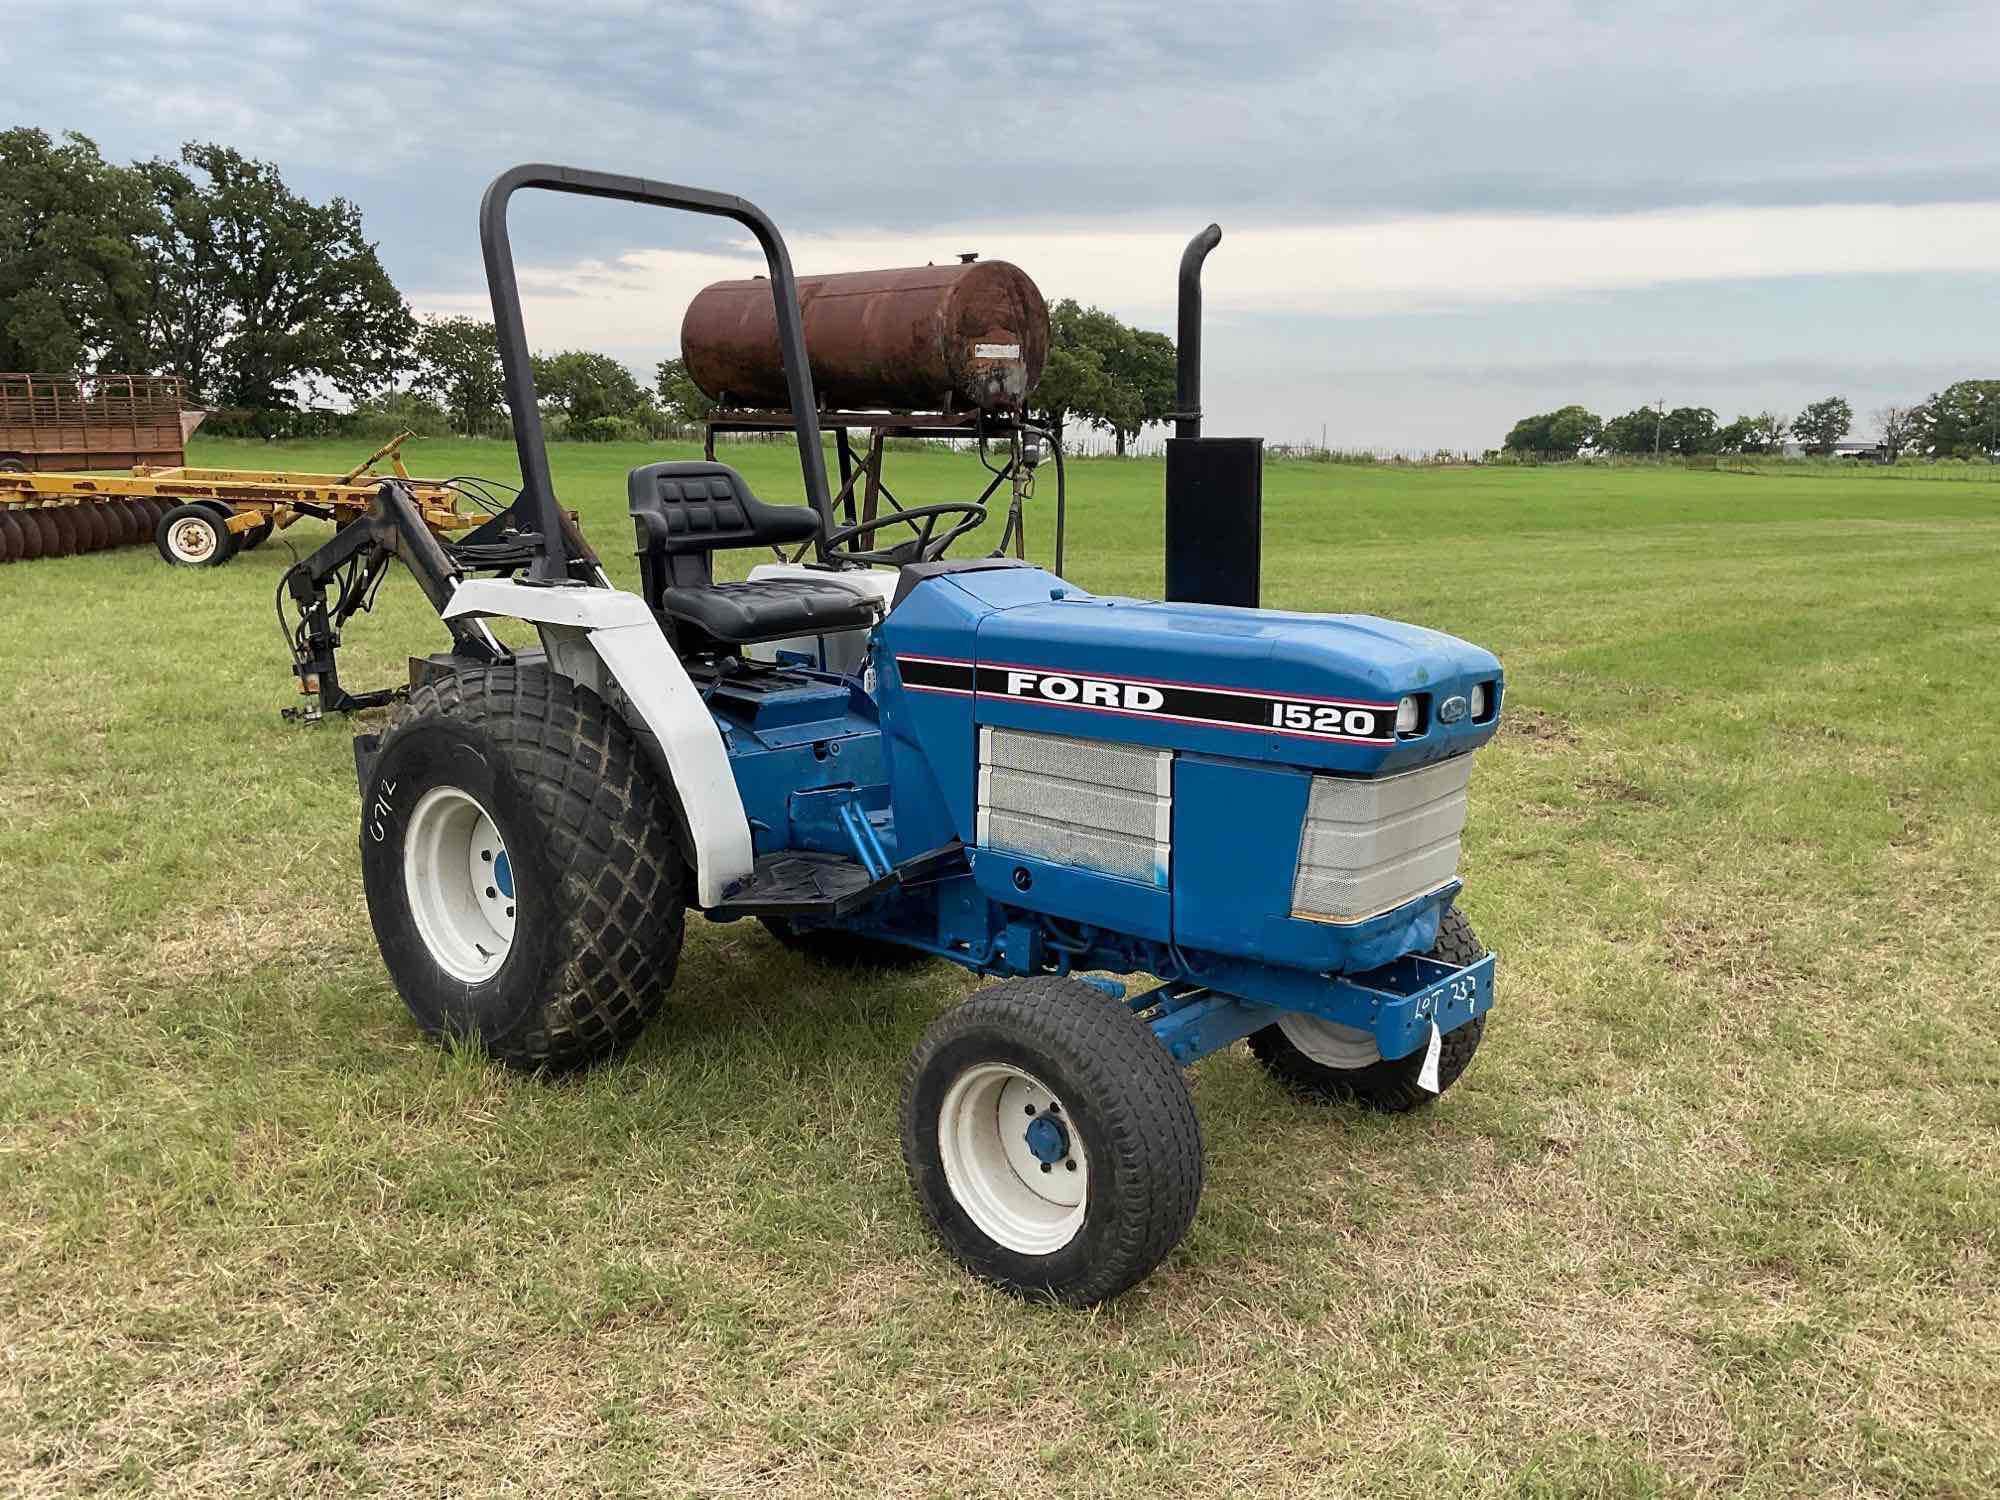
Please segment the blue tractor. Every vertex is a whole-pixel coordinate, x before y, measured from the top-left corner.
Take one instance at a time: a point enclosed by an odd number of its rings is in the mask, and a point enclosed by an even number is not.
[[[911,1186],[938,1239],[971,1271],[1017,1293],[1085,1306],[1119,1294],[1158,1266],[1191,1224],[1203,1181],[1202,1139],[1183,1069],[1241,1039],[1275,1080],[1301,1096],[1405,1112],[1450,1088],[1477,1049],[1493,997],[1493,961],[1453,902],[1473,753],[1496,733],[1504,685],[1496,657],[1449,635],[1381,619],[1098,596],[1020,558],[944,555],[981,507],[920,505],[843,525],[830,506],[812,376],[789,254],[769,218],[742,199],[663,183],[530,165],[497,178],[482,204],[482,240],[525,484],[489,524],[455,544],[429,534],[397,483],[384,484],[373,511],[287,575],[301,690],[334,708],[387,699],[340,689],[333,651],[392,557],[411,568],[453,635],[451,650],[414,664],[405,704],[386,732],[357,738],[363,879],[374,931],[393,981],[426,1032],[474,1037],[506,1063],[553,1069],[607,1056],[635,1039],[673,985],[688,911],[718,922],[757,918],[780,940],[834,963],[949,960],[995,981],[938,1019],[918,1042],[902,1080],[901,1137]],[[552,491],[507,231],[508,199],[529,187],[631,201],[734,219],[761,244],[809,506],[771,506],[719,462],[655,462],[629,475],[643,591],[617,590]],[[716,551],[797,548],[739,583],[714,580]],[[538,649],[505,646],[491,620],[531,624]]]

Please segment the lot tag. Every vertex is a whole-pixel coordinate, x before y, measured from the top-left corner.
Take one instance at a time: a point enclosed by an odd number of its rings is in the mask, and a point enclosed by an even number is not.
[[[1439,1081],[1439,1068],[1441,1048],[1441,1034],[1434,1020],[1430,1028],[1430,1035],[1423,1063],[1420,1070],[1418,1082],[1421,1088],[1435,1095],[1441,1093]]]

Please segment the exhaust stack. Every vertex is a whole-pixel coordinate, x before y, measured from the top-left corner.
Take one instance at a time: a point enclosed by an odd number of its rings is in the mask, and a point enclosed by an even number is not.
[[[1212,223],[1190,240],[1181,258],[1179,276],[1175,435],[1168,440],[1165,492],[1165,599],[1256,609],[1260,599],[1262,438],[1205,438],[1201,436],[1202,270],[1205,259],[1223,238],[1219,226]]]

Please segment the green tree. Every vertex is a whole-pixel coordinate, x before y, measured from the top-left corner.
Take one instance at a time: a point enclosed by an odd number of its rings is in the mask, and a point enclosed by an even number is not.
[[[1099,352],[1063,334],[1064,310],[1077,311],[1077,303],[1066,298],[1051,313],[1051,343],[1049,353],[1032,399],[1032,412],[1062,441],[1066,425],[1073,417],[1087,423],[1109,403],[1109,383]]]
[[[1781,447],[1789,429],[1788,423],[1775,412],[1740,415],[1714,433],[1714,451],[1726,453],[1757,453],[1776,450]]]
[[[1574,459],[1583,448],[1596,446],[1601,440],[1604,427],[1602,420],[1582,406],[1571,404],[1550,412],[1524,418],[1511,428],[1503,445],[1513,452]]]
[[[1901,405],[1889,405],[1877,409],[1873,416],[1882,447],[1889,461],[1896,460],[1919,441],[1921,425],[1921,408]]]
[[[643,419],[652,402],[629,368],[612,356],[593,351],[571,350],[549,355],[533,355],[532,367],[538,398],[542,405],[565,416],[573,426],[608,417]]]
[[[1851,405],[1842,397],[1831,396],[1806,406],[1792,421],[1792,431],[1809,453],[1829,454],[1852,427],[1853,413]]]
[[[1642,407],[1605,423],[1600,442],[1608,451],[1623,455],[1650,455],[1664,449],[1664,415],[1653,407]]]
[[[1931,396],[1917,412],[1917,441],[1927,455],[1934,457],[1973,457],[2000,454],[2000,380],[1962,380]]]
[[[1717,415],[1712,409],[1682,407],[1668,412],[1660,424],[1660,443],[1662,452],[1671,452],[1688,457],[1717,451]]]
[[[1073,419],[1110,430],[1120,455],[1143,427],[1164,421],[1173,408],[1175,392],[1175,358],[1173,341],[1164,334],[1132,328],[1100,308],[1080,306],[1074,299],[1064,299],[1052,307],[1050,352],[1031,402],[1031,411],[1061,438],[1066,423]]]
[[[1779,413],[1766,411],[1746,419],[1749,425],[1743,440],[1742,451],[1747,453],[1776,452],[1781,450],[1790,432],[1790,425]]]
[[[716,409],[716,402],[703,391],[688,373],[683,358],[661,359],[656,368],[656,391],[661,409],[669,420],[684,426],[698,426],[706,422]]]
[[[144,181],[137,172],[105,161],[90,138],[68,131],[58,143],[42,130],[24,127],[0,131],[0,369],[63,371],[89,368],[135,372],[151,370],[144,331],[145,267],[135,242],[155,224]]]
[[[1174,409],[1176,390],[1176,352],[1173,340],[1160,332],[1126,327],[1104,363],[1113,388],[1104,422],[1113,431],[1117,455],[1124,456],[1128,444],[1147,426],[1162,423]]]
[[[286,187],[276,167],[217,144],[185,144],[178,162],[156,160],[141,165],[162,222],[141,244],[150,275],[148,323],[156,355],[200,397],[263,410],[286,407],[323,384],[356,401],[384,387],[407,365],[415,322],[363,232],[359,209],[343,198],[316,205]]]
[[[415,394],[442,404],[455,429],[470,437],[497,431],[505,409],[504,380],[493,323],[465,316],[426,318],[418,329],[413,346],[415,372],[411,388]]]

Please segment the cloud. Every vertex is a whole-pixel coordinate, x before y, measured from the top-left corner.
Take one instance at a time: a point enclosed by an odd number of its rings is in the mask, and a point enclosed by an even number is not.
[[[954,8],[853,7],[811,0],[572,1],[548,9],[430,0],[416,26],[404,0],[243,7],[234,0],[177,0],[170,13],[135,2],[23,8],[0,40],[0,56],[38,81],[19,111],[54,124],[86,124],[121,150],[150,155],[210,134],[334,175],[362,202],[417,179],[396,231],[434,229],[438,207],[470,202],[487,176],[515,159],[555,159],[720,186],[828,226],[902,228],[990,215],[996,202],[1056,215],[1256,218],[1311,223],[1419,212],[1619,211],[1663,206],[1889,201],[1975,197],[2000,175],[2000,95],[1990,86],[1991,4],[1839,1],[1752,6],[1661,0],[1609,8],[1576,0],[1412,0],[1411,4],[1011,0]]]
[[[423,308],[486,313],[473,223],[483,184],[513,161],[552,160],[689,182],[747,195],[786,225],[805,269],[918,261],[970,248],[1021,262],[1044,286],[1165,327],[1180,243],[1212,217],[1230,236],[1210,266],[1211,360],[1229,375],[1209,404],[1240,402],[1238,429],[1400,443],[1478,443],[1513,403],[1627,402],[1678,389],[1703,402],[1686,360],[1792,361],[1798,379],[1759,376],[1745,402],[1823,394],[1851,358],[1910,360],[1897,390],[1946,378],[2000,337],[1992,213],[2000,176],[2000,93],[1990,79],[1997,29],[1991,0],[1627,0],[1179,0],[985,0],[975,7],[863,7],[823,0],[578,0],[539,9],[485,0],[171,0],[16,5],[0,35],[0,67],[35,84],[16,93],[14,121],[88,131],[116,158],[171,155],[184,139],[219,139],[275,161],[301,190],[355,200],[392,273]],[[750,264],[713,226],[613,205],[521,204],[515,241],[532,265],[530,320],[538,343],[592,343],[642,363],[674,346],[681,308],[697,286]],[[1487,406],[1461,381],[1358,373],[1365,367],[1446,368],[1468,337],[1496,392]],[[1577,361],[1595,361],[1611,385],[1595,394]]]
[[[1228,228],[1205,273],[1206,306],[1211,317],[1290,315],[1342,319],[1445,310],[1484,303],[1574,299],[1671,284],[1834,276],[1960,273],[2000,269],[2000,202],[1980,203],[1688,209],[1614,215],[1423,215],[1366,222]],[[1177,264],[1186,233],[1161,229],[1091,232],[1065,227],[987,222],[945,226],[922,234],[800,233],[789,238],[793,262],[803,274],[925,263],[969,248],[1022,265],[1047,294],[1105,306],[1130,320],[1171,327]],[[762,273],[763,263],[746,239],[731,252],[634,249],[609,259],[523,265],[520,276],[531,336],[545,346],[586,345],[618,351],[670,352],[677,345],[680,313],[701,287],[716,279]],[[486,313],[483,295],[440,291],[415,295],[418,311]]]

